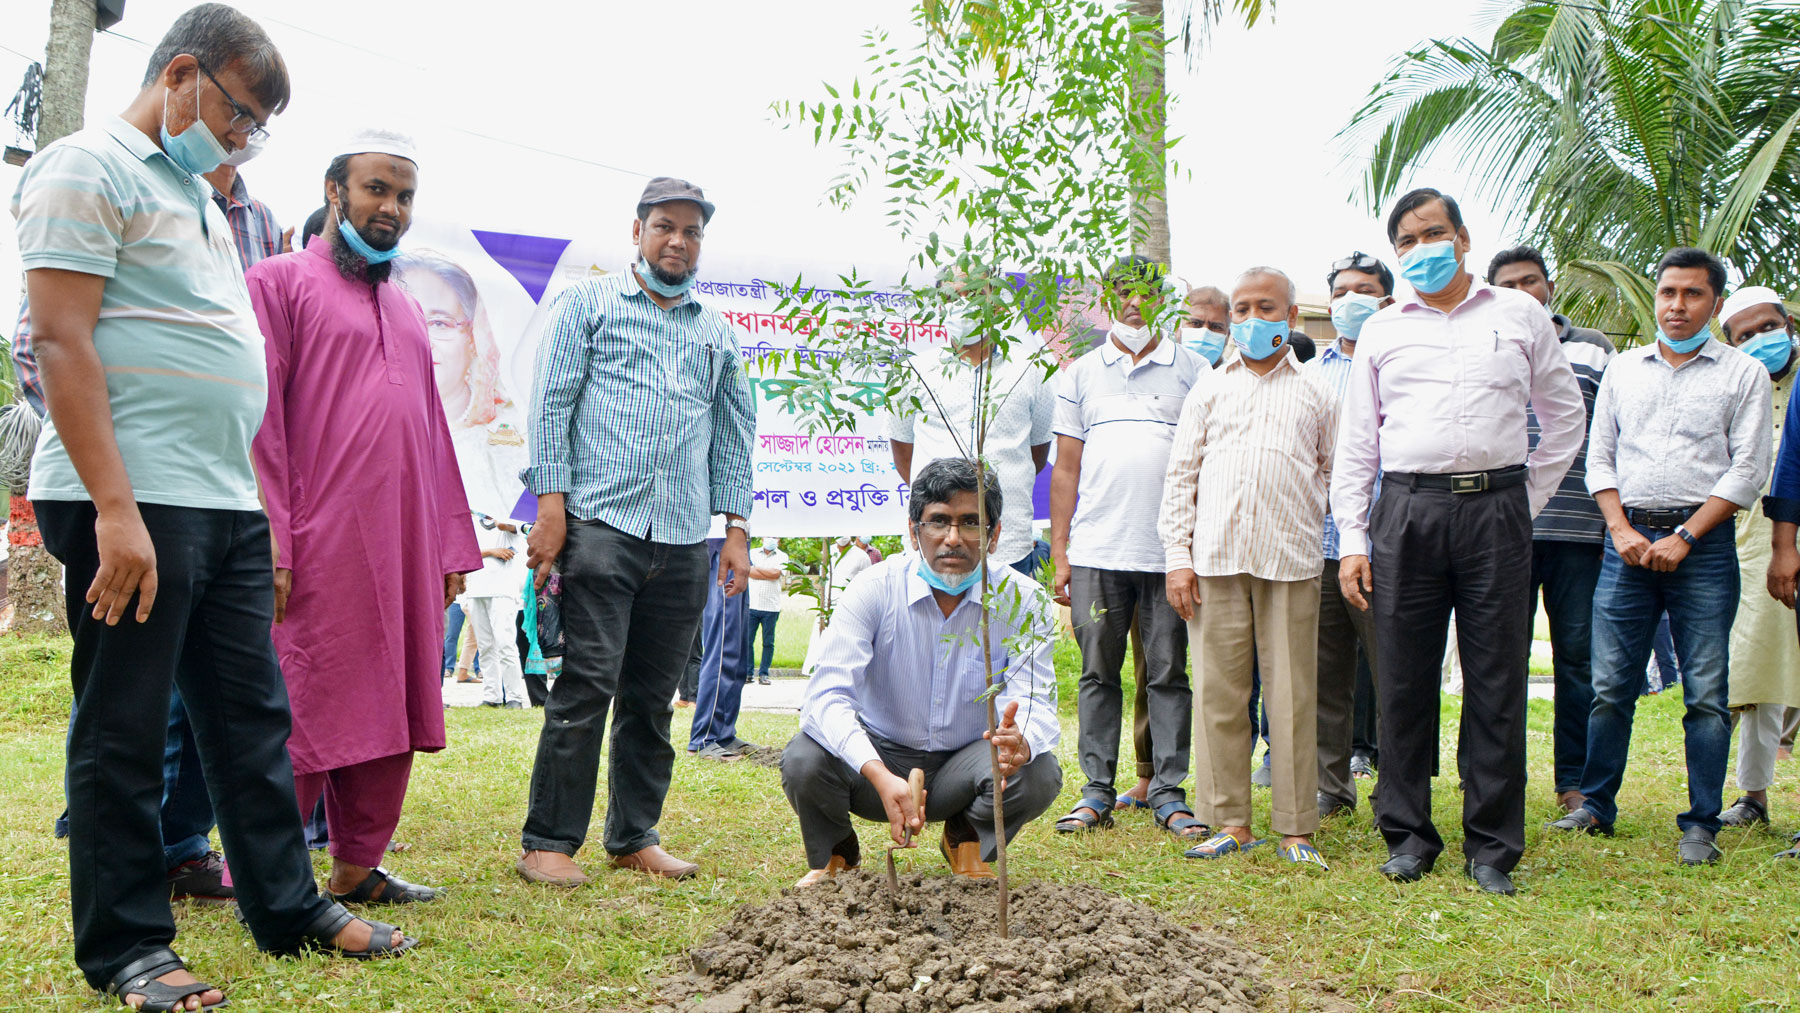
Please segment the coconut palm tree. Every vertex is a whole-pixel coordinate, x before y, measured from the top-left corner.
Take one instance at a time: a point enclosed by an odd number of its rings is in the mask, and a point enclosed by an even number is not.
[[[1466,38],[1428,40],[1398,59],[1342,133],[1364,158],[1360,199],[1374,211],[1442,152],[1475,178],[1477,195],[1494,200],[1515,224],[1519,238],[1544,248],[1563,268],[1558,307],[1575,317],[1624,335],[1649,333],[1654,327],[1648,270],[1670,247],[1695,244],[1725,257],[1748,283],[1768,284],[1786,293],[1800,292],[1800,244],[1791,236],[1793,208],[1800,202],[1800,45],[1800,6],[1778,0],[1505,0],[1494,5],[1502,19],[1489,46]]]

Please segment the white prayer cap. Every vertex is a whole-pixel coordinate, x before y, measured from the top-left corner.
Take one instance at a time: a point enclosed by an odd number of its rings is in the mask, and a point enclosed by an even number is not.
[[[1758,306],[1772,304],[1785,307],[1779,294],[1771,288],[1763,286],[1744,286],[1737,289],[1724,303],[1718,319],[1721,325],[1727,324],[1734,316],[1743,311]]]
[[[417,164],[417,146],[412,136],[401,132],[384,128],[369,127],[358,130],[351,134],[337,152],[338,157],[366,153],[381,153],[403,158]]]
[[[838,547],[845,547],[851,544],[852,539],[851,536],[840,536],[835,543]]]

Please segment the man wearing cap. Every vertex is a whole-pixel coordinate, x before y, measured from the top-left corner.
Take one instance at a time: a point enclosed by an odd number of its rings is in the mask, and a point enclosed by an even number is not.
[[[681,179],[651,179],[638,204],[632,235],[639,256],[626,271],[576,282],[553,301],[537,352],[526,485],[538,497],[537,521],[528,539],[528,561],[540,586],[559,563],[567,654],[541,730],[517,871],[529,881],[574,888],[588,879],[572,857],[585,841],[594,803],[606,718],[613,713],[604,844],[614,866],[677,879],[699,869],[664,852],[656,828],[673,771],[672,702],[699,625],[711,566],[706,539],[712,514],[727,518],[715,576],[730,597],[746,590],[750,569],[747,541],[752,492],[751,448],[755,414],[734,331],[720,314],[691,296],[706,226],[715,211],[700,189]]]
[[[1793,488],[1791,462],[1785,478],[1778,477],[1764,489],[1765,496],[1740,518],[1736,537],[1741,587],[1737,614],[1731,629],[1728,704],[1740,736],[1736,772],[1739,797],[1720,816],[1726,827],[1769,825],[1768,789],[1772,783],[1784,716],[1789,708],[1800,707],[1800,636],[1796,636],[1793,613],[1795,577],[1800,573],[1800,552],[1795,551],[1796,522],[1800,522],[1800,491]],[[1800,450],[1783,439],[1784,422],[1788,421],[1795,375],[1794,323],[1777,292],[1764,286],[1743,286],[1725,301],[1719,317],[1727,343],[1758,360],[1771,376],[1773,439],[1788,455]]]
[[[261,261],[245,275],[267,347],[268,407],[253,450],[279,555],[275,578],[275,640],[295,715],[290,750],[301,817],[324,795],[333,865],[326,890],[339,900],[387,904],[433,900],[439,892],[390,876],[379,866],[400,816],[415,751],[437,751],[446,745],[440,685],[444,610],[482,563],[433,371],[431,349],[422,313],[414,299],[389,281],[390,263],[411,220],[417,172],[413,143],[401,134],[376,130],[354,135],[325,170],[326,229],[301,251]]]

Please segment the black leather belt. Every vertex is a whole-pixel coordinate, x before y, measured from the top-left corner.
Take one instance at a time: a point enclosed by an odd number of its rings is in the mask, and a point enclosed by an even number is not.
[[[1464,473],[1443,474],[1383,472],[1383,483],[1397,482],[1415,489],[1438,489],[1460,494],[1486,492],[1524,485],[1528,474],[1525,465],[1517,465],[1506,468]]]
[[[1700,509],[1699,505],[1681,507],[1649,509],[1627,508],[1626,513],[1628,522],[1635,526],[1642,526],[1657,529],[1671,530],[1682,524]]]

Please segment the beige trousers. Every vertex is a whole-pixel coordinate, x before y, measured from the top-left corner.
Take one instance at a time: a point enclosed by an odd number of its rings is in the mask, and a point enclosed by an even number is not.
[[[1199,578],[1201,606],[1190,628],[1190,643],[1194,645],[1194,691],[1197,816],[1213,827],[1251,825],[1250,765],[1256,731],[1248,717],[1252,667],[1259,667],[1270,725],[1273,785],[1271,830],[1281,836],[1311,835],[1319,828],[1317,754],[1317,633],[1319,577],[1296,581],[1274,581],[1243,575]]]

